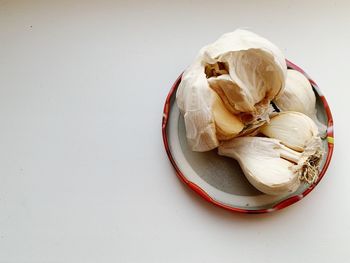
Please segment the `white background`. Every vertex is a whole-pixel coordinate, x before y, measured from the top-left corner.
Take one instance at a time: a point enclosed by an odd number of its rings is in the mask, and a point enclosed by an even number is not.
[[[198,1],[139,2],[129,1],[0,1],[0,262],[242,262],[349,262],[350,224],[350,178],[347,166],[349,162],[349,119],[350,5],[348,1]],[[331,106],[335,124],[335,152],[327,174],[315,190],[303,200],[279,212],[261,215],[243,215],[226,211],[208,203],[186,187],[178,180],[166,156],[161,137],[161,121],[164,100],[173,82],[184,68],[191,62],[200,47],[215,40],[223,33],[231,31],[239,27],[249,29],[266,37],[279,46],[288,58],[300,66],[316,80]]]

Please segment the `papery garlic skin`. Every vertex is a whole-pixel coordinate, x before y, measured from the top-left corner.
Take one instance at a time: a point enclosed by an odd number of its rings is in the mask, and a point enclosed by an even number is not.
[[[224,102],[226,107],[234,114],[246,115],[250,114],[251,118],[246,121],[242,118],[242,122],[249,123],[256,120],[266,111],[271,100],[277,96],[284,88],[287,69],[285,59],[282,53],[276,46],[266,39],[246,30],[238,30],[223,35],[215,42],[202,48],[200,53],[207,68],[211,66],[215,68],[216,63],[220,63],[225,70],[220,71],[218,77],[214,69],[214,76],[207,75],[208,80],[212,88],[217,92]],[[218,79],[214,86],[215,79]]]
[[[303,74],[298,71],[289,69],[288,68],[286,81],[285,88],[278,98],[274,99],[274,102],[279,109],[283,111],[295,111],[303,113],[308,116],[314,121],[317,126],[319,130],[319,134],[323,136],[327,133],[327,127],[323,124],[317,119],[316,101],[316,97],[309,81]]]
[[[192,150],[201,152],[210,150],[215,148],[220,144],[216,136],[216,131],[214,118],[212,112],[212,106],[214,99],[214,95],[208,84],[202,63],[200,59],[198,59],[182,74],[182,79],[177,91],[176,96],[177,105],[184,116],[186,131],[186,135],[188,143]]]
[[[286,65],[284,57],[279,49],[269,41],[251,32],[243,30],[237,30],[221,37],[215,42],[202,48],[193,64],[184,72],[176,96],[177,104],[185,119],[186,134],[190,148],[195,151],[206,151],[216,148],[219,144],[219,140],[231,138],[238,135],[232,133],[218,138],[215,123],[213,111],[214,95],[210,92],[214,90],[220,97],[226,108],[230,113],[238,117],[245,127],[242,131],[243,135],[255,130],[269,119],[268,112],[270,101],[280,94],[284,87],[286,74]]]
[[[223,143],[219,146],[218,151],[219,155],[230,157],[236,159],[239,163],[248,181],[256,188],[265,194],[274,195],[278,195],[293,192],[300,186],[299,173],[294,167],[296,164],[284,158],[299,160],[301,154],[285,147],[276,139],[260,137],[239,137]]]

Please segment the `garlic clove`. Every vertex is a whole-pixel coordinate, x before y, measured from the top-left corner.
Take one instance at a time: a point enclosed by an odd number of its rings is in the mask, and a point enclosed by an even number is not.
[[[298,166],[294,162],[299,161],[301,154],[285,147],[276,139],[260,137],[239,137],[223,143],[218,147],[218,154],[236,159],[239,163],[248,181],[256,188],[262,192],[271,195],[278,195],[293,192],[300,186],[299,173],[294,167]],[[295,161],[292,162],[285,159],[291,159]]]
[[[210,86],[220,97],[224,103],[225,107],[233,114],[237,114],[240,113],[241,108],[240,110],[237,106],[240,102],[244,101],[244,95],[238,92],[239,88],[234,82],[233,82],[231,78],[228,74],[224,74],[217,77],[211,77],[207,80]]]
[[[228,111],[221,99],[213,90],[213,95],[214,99],[212,107],[212,111],[216,127],[216,131],[218,139],[221,140],[227,140],[237,136],[243,129],[245,125],[241,122],[239,118]]]
[[[300,152],[302,152],[310,142],[310,141],[316,137],[318,133],[317,128],[313,121],[309,117],[304,114],[297,112],[287,111],[289,112],[281,112],[272,118],[271,118],[270,122],[261,127],[260,132],[266,136],[271,138],[275,138],[281,141],[282,143],[290,148]]]
[[[316,97],[309,81],[303,74],[298,71],[288,69],[286,81],[285,88],[281,94],[276,98],[275,98],[274,102],[279,109],[283,111],[295,111],[303,113],[311,118],[316,124],[319,130],[319,133],[323,138],[327,131],[327,127],[318,120],[316,114]]]

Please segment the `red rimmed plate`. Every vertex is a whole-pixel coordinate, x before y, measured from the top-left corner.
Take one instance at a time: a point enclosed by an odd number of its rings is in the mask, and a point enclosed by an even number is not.
[[[288,206],[300,200],[313,190],[323,177],[327,169],[331,159],[334,145],[333,128],[333,121],[330,109],[326,100],[315,82],[300,68],[291,62],[287,61],[288,68],[297,70],[305,75],[309,80],[316,95],[317,101],[316,105],[318,119],[322,122],[328,125],[327,136],[323,141],[325,152],[326,152],[321,163],[321,170],[319,178],[317,182],[311,186],[302,184],[296,192],[281,196],[271,196],[263,194],[254,188],[246,179],[240,167],[236,161],[230,158],[219,156],[216,149],[205,153],[193,152],[188,148],[183,117],[180,113],[175,101],[176,90],[181,80],[181,74],[173,85],[167,97],[164,107],[162,126],[163,141],[169,158],[176,171],[177,175],[192,189],[208,201],[226,209],[233,211],[245,213],[263,213],[275,211]]]

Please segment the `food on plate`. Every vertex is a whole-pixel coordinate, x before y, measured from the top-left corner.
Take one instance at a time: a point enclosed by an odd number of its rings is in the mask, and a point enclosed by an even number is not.
[[[219,155],[231,157],[237,160],[250,183],[264,194],[277,195],[293,192],[303,183],[312,184],[318,180],[319,168],[323,152],[322,143],[320,135],[325,132],[326,126],[318,121],[316,115],[316,98],[311,85],[307,78],[299,72],[294,70],[287,70],[286,61],[281,51],[273,44],[264,38],[245,30],[237,30],[220,37],[217,41],[202,48],[193,63],[184,72],[176,94],[176,101],[181,113],[184,117],[187,141],[190,148],[194,151],[203,152],[218,148]]]

